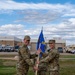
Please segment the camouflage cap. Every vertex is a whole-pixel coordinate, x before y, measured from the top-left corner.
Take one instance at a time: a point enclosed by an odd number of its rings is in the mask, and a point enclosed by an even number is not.
[[[55,43],[55,40],[49,40],[49,43]]]
[[[26,35],[24,38],[24,39],[29,40],[30,40],[30,36]]]

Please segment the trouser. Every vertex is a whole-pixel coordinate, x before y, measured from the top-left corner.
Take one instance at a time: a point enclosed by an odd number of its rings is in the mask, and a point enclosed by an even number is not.
[[[38,75],[46,75],[47,71],[47,68],[42,66],[40,66],[38,71]]]
[[[28,71],[29,70],[23,69],[18,69],[17,71],[17,75],[27,75]]]
[[[29,66],[20,65],[18,66],[17,64],[17,75],[27,75],[29,68]]]
[[[38,70],[38,75],[46,75],[46,72],[48,72],[44,70],[40,70],[39,72]]]
[[[59,75],[59,72],[57,71],[49,71],[49,75]]]

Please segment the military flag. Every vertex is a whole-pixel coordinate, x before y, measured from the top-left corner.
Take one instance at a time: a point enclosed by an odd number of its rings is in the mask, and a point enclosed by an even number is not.
[[[41,50],[44,54],[46,46],[43,34],[43,29],[42,29],[39,36],[37,43],[37,50],[40,49],[41,49]],[[40,56],[39,55],[39,53],[36,61],[37,63],[39,60],[39,56],[40,58],[41,56],[42,58],[42,54],[40,54]],[[35,75],[37,75],[37,69],[35,72]],[[36,67],[38,67],[38,64],[36,64]]]
[[[39,36],[37,44],[37,50],[40,48],[43,53],[45,52],[46,46],[43,33],[43,29],[42,29]]]

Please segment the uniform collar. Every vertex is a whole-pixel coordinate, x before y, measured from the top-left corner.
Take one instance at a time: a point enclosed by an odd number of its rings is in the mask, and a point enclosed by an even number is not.
[[[27,45],[23,44],[23,47],[27,47]]]

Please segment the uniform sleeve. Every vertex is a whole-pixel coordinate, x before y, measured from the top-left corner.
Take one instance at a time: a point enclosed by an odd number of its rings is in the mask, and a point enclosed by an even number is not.
[[[30,57],[31,59],[39,56],[36,54],[31,54]]]
[[[49,63],[52,59],[54,59],[57,54],[56,52],[51,52],[53,53],[49,53],[49,60],[48,58]]]
[[[23,59],[25,60],[28,65],[33,66],[33,64],[30,58],[30,54],[26,52],[26,49],[25,51],[26,48],[22,48],[20,51]]]
[[[44,58],[48,56],[48,53],[42,53],[42,54]]]
[[[46,57],[42,59],[39,61],[40,63],[44,62],[48,62],[49,56],[46,56]]]
[[[56,52],[51,52],[53,53],[49,53],[48,56],[47,56],[41,60],[40,59],[40,63],[45,62],[50,62],[53,58],[54,60],[55,55],[56,57]]]

